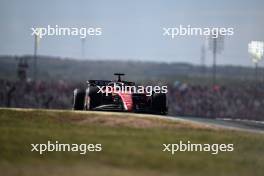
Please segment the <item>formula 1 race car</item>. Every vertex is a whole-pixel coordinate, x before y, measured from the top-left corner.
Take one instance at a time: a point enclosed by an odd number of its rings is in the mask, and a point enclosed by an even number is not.
[[[119,89],[125,87],[125,90],[132,87],[136,87],[134,82],[130,82],[121,80],[121,76],[125,75],[121,73],[114,73],[118,77],[116,81],[104,80],[91,80],[87,81],[88,85],[87,89],[75,89],[73,93],[73,110],[84,110],[107,111],[135,112],[144,113],[159,114],[166,115],[168,110],[166,93],[156,93],[152,92],[150,96],[144,91],[139,93],[134,91],[124,91],[124,89]]]

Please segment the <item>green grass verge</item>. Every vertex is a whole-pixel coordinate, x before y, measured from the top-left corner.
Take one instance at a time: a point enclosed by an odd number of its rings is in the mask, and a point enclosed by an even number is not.
[[[224,176],[233,175],[246,176],[251,175],[258,176],[263,176],[264,166],[264,134],[259,134],[219,129],[214,129],[179,121],[164,120],[159,118],[151,118],[145,115],[140,115],[113,113],[58,111],[36,110],[28,110],[0,109],[0,175],[99,175],[120,175],[124,176],[129,175],[204,175]],[[234,152],[221,152],[217,155],[213,155],[208,152],[178,152],[173,156],[166,152],[162,152],[162,143],[177,143],[181,140],[186,141],[190,140],[193,143],[233,143],[235,148]],[[47,143],[48,140],[63,143],[101,143],[103,146],[103,152],[90,152],[85,155],[81,155],[77,152],[49,152],[42,155],[31,151],[31,143]]]

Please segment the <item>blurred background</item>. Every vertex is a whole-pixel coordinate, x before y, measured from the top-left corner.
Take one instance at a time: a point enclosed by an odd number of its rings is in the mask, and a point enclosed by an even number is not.
[[[222,118],[264,120],[264,62],[260,57],[257,63],[252,61],[252,56],[248,52],[248,44],[252,41],[264,41],[263,29],[264,25],[264,1],[259,0],[245,1],[234,0],[230,1],[225,0],[214,2],[208,0],[196,1],[187,0],[183,1],[162,0],[128,1],[115,0],[111,1],[91,0],[61,1],[63,0],[48,1],[30,0],[26,2],[12,0],[1,0],[0,5],[0,22],[1,26],[0,39],[0,106],[7,107],[66,109],[70,109],[72,104],[72,92],[74,88],[85,85],[87,79],[113,79],[113,72],[122,72],[127,73],[125,79],[142,84],[168,85],[169,91],[169,115],[208,118]],[[226,37],[220,41],[216,39],[212,43],[203,36],[183,36],[172,39],[163,36],[163,27],[178,27],[179,25],[197,27],[234,27],[234,35]],[[96,37],[88,37],[82,40],[77,36],[45,36],[37,42],[35,37],[31,35],[31,27],[46,27],[47,25],[65,27],[102,27],[102,36]]]

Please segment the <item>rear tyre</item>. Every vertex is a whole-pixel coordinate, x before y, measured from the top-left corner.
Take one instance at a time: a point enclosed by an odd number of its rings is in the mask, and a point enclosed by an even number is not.
[[[152,95],[152,109],[153,113],[164,115],[167,115],[168,111],[167,104],[167,99],[166,94],[162,93],[156,93]]]
[[[73,110],[84,110],[84,103],[85,95],[85,91],[81,89],[76,89],[74,90],[73,99]]]

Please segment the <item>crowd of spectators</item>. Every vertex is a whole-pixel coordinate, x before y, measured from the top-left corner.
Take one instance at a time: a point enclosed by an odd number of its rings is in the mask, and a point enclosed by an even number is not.
[[[175,115],[188,116],[196,117],[219,118],[234,118],[239,119],[260,120],[264,120],[264,87],[254,85],[238,86],[215,86],[211,87],[205,86],[198,86],[183,84],[179,83],[171,87],[169,92],[170,94],[169,98],[170,106],[170,112]]]
[[[18,81],[20,82],[13,82],[5,80],[0,80],[0,106],[3,107],[31,108],[64,109],[71,108],[72,102],[72,94],[73,90],[76,85],[67,83],[63,81],[59,81],[55,83],[53,82],[48,82],[40,81],[36,82],[30,81],[24,82]]]
[[[177,83],[177,84],[169,86],[169,93],[168,97],[169,105],[169,113],[172,115],[213,118],[232,118],[256,120],[264,120],[264,87],[249,86],[214,86],[214,87],[195,85],[189,85],[181,83]],[[66,109],[70,109],[72,106],[72,95],[73,89],[80,86],[76,84],[63,81],[51,82],[45,82],[41,81],[35,82],[30,81],[22,82],[17,82],[5,80],[0,80],[0,107],[7,107],[29,108]]]

